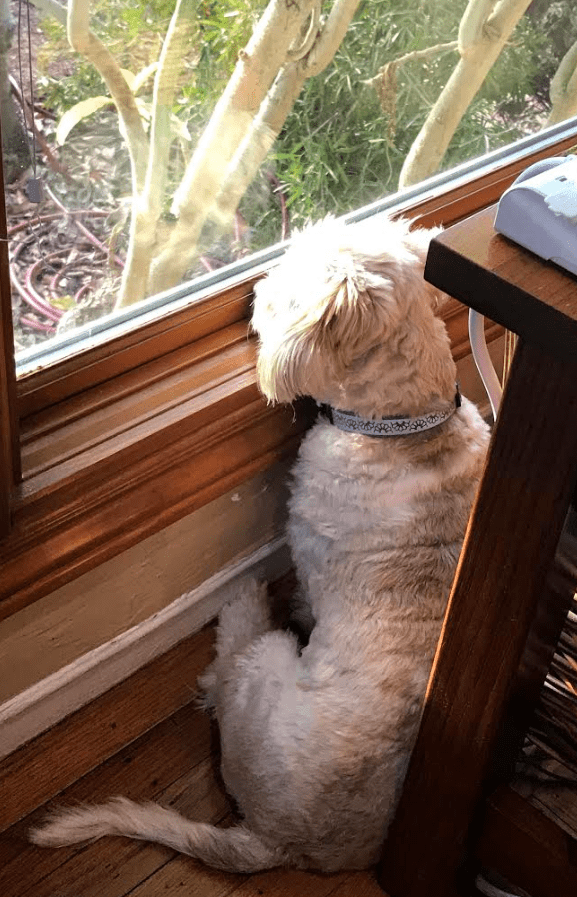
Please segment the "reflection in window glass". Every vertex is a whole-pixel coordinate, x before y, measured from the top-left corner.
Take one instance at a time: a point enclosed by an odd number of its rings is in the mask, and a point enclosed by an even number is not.
[[[577,9],[567,2],[508,0],[486,18],[486,2],[445,0],[303,0],[299,4],[270,0],[77,0],[68,0],[68,41],[66,8],[54,0],[0,0],[2,128],[17,357],[44,340],[62,340],[92,321],[140,306],[149,298],[236,262],[291,235],[291,229],[329,213],[340,215],[564,119],[577,112]],[[37,181],[42,181],[43,201],[30,202]]]

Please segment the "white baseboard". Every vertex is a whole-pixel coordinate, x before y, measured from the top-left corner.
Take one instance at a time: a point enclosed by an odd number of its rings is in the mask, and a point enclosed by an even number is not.
[[[217,615],[230,592],[230,587],[234,580],[250,572],[270,580],[277,578],[289,569],[289,553],[284,539],[279,538],[257,550],[247,557],[225,568],[190,592],[183,595],[167,607],[103,645],[91,651],[0,705],[0,759],[123,680],[150,661],[166,652],[180,641],[197,631]]]

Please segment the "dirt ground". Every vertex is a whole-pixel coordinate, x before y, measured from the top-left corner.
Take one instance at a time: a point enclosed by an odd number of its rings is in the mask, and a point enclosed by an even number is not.
[[[16,353],[20,352],[57,333],[86,322],[111,310],[121,268],[118,252],[119,234],[114,252],[108,246],[110,235],[121,230],[125,212],[114,197],[123,191],[115,176],[124,177],[126,161],[118,159],[118,129],[113,112],[100,123],[97,135],[81,127],[62,149],[55,145],[56,116],[43,104],[42,87],[38,84],[39,56],[45,42],[37,10],[25,0],[11,0],[14,33],[9,59],[13,99],[21,122],[27,117],[30,149],[35,150],[33,163],[10,183],[5,184],[12,280],[12,298]],[[64,56],[56,55],[46,63],[46,72],[56,78],[70,74],[74,63]],[[29,202],[26,182],[35,174],[42,182],[43,201],[39,203]],[[34,100],[34,141],[32,137],[30,111]]]

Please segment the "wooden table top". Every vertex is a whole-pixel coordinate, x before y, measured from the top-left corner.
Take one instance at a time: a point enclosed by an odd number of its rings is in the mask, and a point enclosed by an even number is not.
[[[515,333],[528,342],[570,362],[577,363],[577,279],[496,233],[493,226],[497,207],[493,206],[451,227],[431,242],[424,277],[433,284],[470,307]]]

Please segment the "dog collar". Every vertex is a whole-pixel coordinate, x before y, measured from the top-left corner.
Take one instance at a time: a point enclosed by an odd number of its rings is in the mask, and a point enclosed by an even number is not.
[[[388,417],[377,419],[364,418],[352,412],[335,409],[326,404],[319,404],[321,412],[328,420],[332,424],[342,431],[362,434],[374,437],[380,437],[403,436],[426,431],[442,424],[450,418],[461,405],[461,397],[458,384],[457,384],[454,402],[449,408],[443,411],[437,411],[415,417]]]

